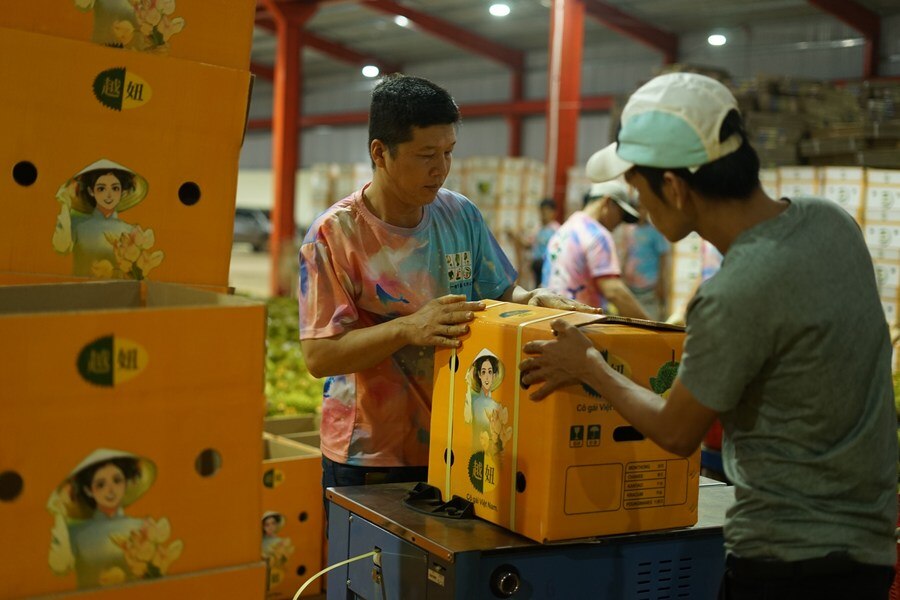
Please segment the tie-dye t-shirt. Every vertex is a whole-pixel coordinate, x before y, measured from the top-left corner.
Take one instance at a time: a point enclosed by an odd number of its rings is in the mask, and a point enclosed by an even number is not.
[[[515,281],[518,275],[485,224],[476,206],[460,194],[442,188],[433,202],[425,207],[422,221],[414,228],[397,227],[381,221],[366,208],[361,190],[340,201],[319,216],[308,231],[300,250],[299,314],[301,339],[329,338],[351,330],[375,325],[415,312],[432,299],[448,294],[463,294],[470,300],[499,298]],[[322,402],[321,449],[324,455],[337,462],[363,466],[420,466],[427,465],[433,376],[433,347],[406,346],[376,366],[357,373],[330,377],[326,380]]]
[[[606,308],[606,301],[600,292],[595,280],[602,277],[620,276],[619,261],[611,233],[595,219],[581,211],[575,211],[560,227],[549,241],[542,279],[545,286],[556,293],[592,306]]]
[[[622,240],[626,258],[622,266],[622,278],[632,291],[639,292],[651,291],[656,288],[660,274],[660,258],[669,252],[670,245],[663,235],[650,223],[642,224],[626,224],[622,226]]]

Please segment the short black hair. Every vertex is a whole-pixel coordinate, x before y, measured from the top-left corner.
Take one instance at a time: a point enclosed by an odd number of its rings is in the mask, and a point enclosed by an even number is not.
[[[731,110],[723,121],[719,137],[721,142],[735,134],[740,134],[742,142],[741,146],[730,154],[702,166],[694,174],[685,168],[670,169],[635,165],[634,170],[645,178],[651,188],[658,197],[663,198],[662,187],[665,172],[671,172],[686,182],[693,190],[706,197],[713,199],[724,199],[728,198],[747,199],[760,184],[759,175],[760,163],[757,153],[750,144],[739,113],[735,110]]]
[[[413,127],[425,128],[434,125],[457,124],[460,120],[460,109],[448,92],[443,88],[426,79],[395,73],[386,76],[377,84],[372,93],[369,115],[369,148],[373,140],[378,139],[386,145],[390,153],[394,156],[398,144],[409,141],[413,138]]]
[[[543,209],[547,208],[555,210],[556,206],[554,199],[550,198],[546,198],[541,201],[539,207]]]

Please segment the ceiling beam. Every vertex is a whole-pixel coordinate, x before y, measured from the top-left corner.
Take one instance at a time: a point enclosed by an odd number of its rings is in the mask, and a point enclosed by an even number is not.
[[[678,36],[670,32],[663,30],[624,12],[617,8],[600,0],[583,0],[586,13],[608,28],[662,53],[666,64],[670,64],[678,61],[679,45]]]
[[[523,69],[524,64],[524,53],[493,42],[454,24],[417,10],[400,4],[392,0],[360,0],[359,5],[391,15],[404,16],[424,31],[449,43],[501,63],[515,70]]]
[[[460,111],[464,119],[475,118],[505,117],[510,115],[523,116],[545,116],[547,108],[547,100],[522,100],[521,101],[474,104],[461,106]],[[356,112],[300,116],[299,127],[304,128],[320,126],[360,125],[368,122],[368,111]],[[616,99],[610,95],[583,97],[580,104],[582,114],[592,112],[603,112],[611,110]],[[271,119],[249,119],[248,130],[263,130],[271,128]]]
[[[881,17],[877,14],[854,0],[808,0],[808,3],[833,16],[847,25],[863,34],[865,42],[863,73],[864,78],[876,77],[878,73],[881,26]]]
[[[376,65],[382,73],[398,72],[402,70],[400,65],[382,60],[359,52],[341,44],[318,36],[308,31],[304,31],[301,36],[301,41],[304,46],[314,49],[332,57],[355,66]]]
[[[316,35],[308,30],[304,30],[301,35],[301,44],[306,47],[312,48],[333,58],[354,66],[376,65],[382,73],[398,72],[402,70],[401,65],[383,60],[377,57],[359,52],[349,47]],[[266,9],[261,11],[258,3],[255,24],[261,28],[275,33],[275,21]],[[260,73],[261,78],[265,76]]]

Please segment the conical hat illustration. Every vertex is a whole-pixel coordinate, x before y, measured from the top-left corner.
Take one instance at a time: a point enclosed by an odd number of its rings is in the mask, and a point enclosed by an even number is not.
[[[93,465],[104,463],[113,459],[122,458],[128,458],[136,460],[138,464],[139,473],[137,477],[127,481],[125,492],[122,501],[122,506],[127,507],[140,498],[152,485],[156,477],[156,468],[153,462],[148,459],[125,451],[102,448],[96,450],[82,460],[72,471],[65,481],[57,488],[56,493],[63,499],[65,515],[71,519],[89,519],[93,513],[93,508],[80,501],[76,492],[76,476],[83,470]]]
[[[84,168],[71,178],[69,182],[74,182],[78,187],[79,192],[82,192],[82,176],[93,171],[108,172],[115,169],[127,172],[134,176],[134,187],[123,192],[121,199],[116,208],[116,212],[123,212],[133,207],[142,201],[148,193],[149,185],[146,179],[132,170],[122,165],[107,159],[100,159]],[[78,193],[72,198],[72,209],[84,214],[91,214],[95,208],[84,198],[82,193]]]
[[[475,389],[480,386],[480,380],[478,376],[478,370],[481,361],[485,356],[493,357],[496,361],[498,368],[494,375],[493,381],[491,387],[491,392],[500,387],[505,373],[505,368],[502,362],[495,354],[485,347],[476,356],[470,368],[467,372],[466,378],[470,388]]]

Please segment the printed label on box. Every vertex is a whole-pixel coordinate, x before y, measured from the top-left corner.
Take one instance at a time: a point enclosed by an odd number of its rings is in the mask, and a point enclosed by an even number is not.
[[[77,359],[77,368],[83,379],[95,385],[112,387],[134,378],[146,368],[149,360],[146,350],[138,343],[124,338],[112,336],[106,336],[92,341],[83,348]]]

